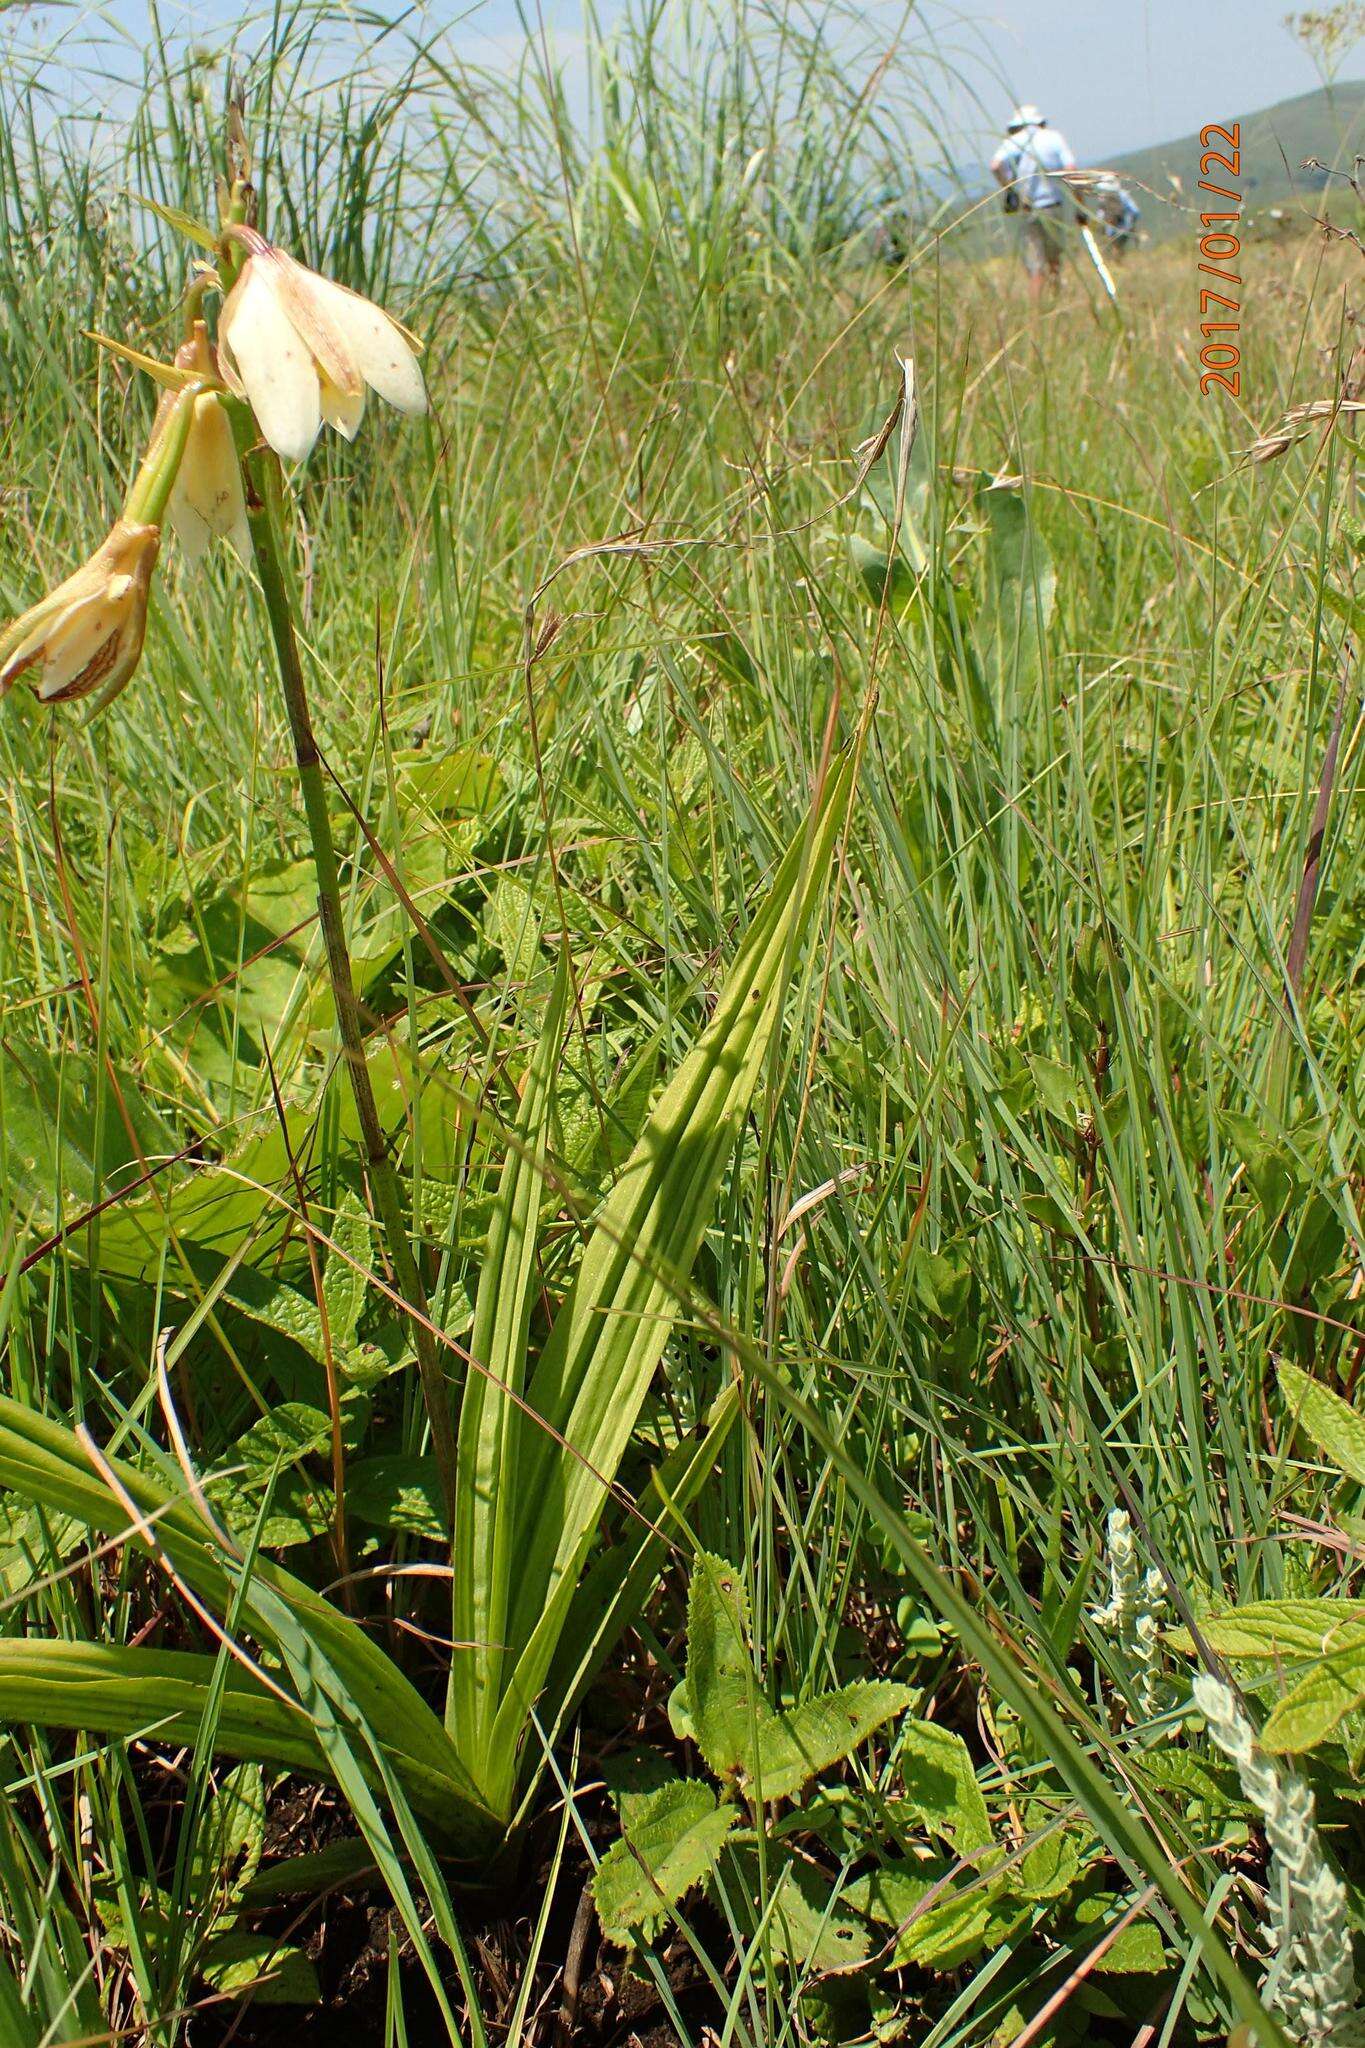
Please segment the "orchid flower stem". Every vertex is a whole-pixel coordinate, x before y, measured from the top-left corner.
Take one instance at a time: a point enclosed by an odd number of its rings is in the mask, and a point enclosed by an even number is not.
[[[339,876],[321,759],[314,735],[280,542],[281,479],[277,457],[258,445],[248,450],[244,459],[247,511],[261,587],[283,688],[313,856],[319,912],[339,1032],[359,1122],[372,1206],[385,1237],[393,1279],[411,1315],[416,1355],[442,1493],[453,1527],[456,1451],[449,1390],[434,1338],[427,1297],[408,1235],[397,1177],[390,1159],[367,1067],[362,1019],[346,940]]]

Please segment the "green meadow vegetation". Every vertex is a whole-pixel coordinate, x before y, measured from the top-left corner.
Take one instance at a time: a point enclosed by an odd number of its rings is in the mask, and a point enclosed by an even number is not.
[[[138,667],[114,702],[41,703],[19,676],[0,708],[0,2043],[305,2041],[669,2048],[1359,2042],[1351,1938],[1365,1919],[1365,1494],[1361,1034],[1365,931],[1356,415],[1322,406],[1248,460],[1290,407],[1356,394],[1360,250],[1303,233],[1245,251],[1241,397],[1201,393],[1195,238],[1134,254],[1112,307],[1079,261],[1056,304],[1030,313],[1014,255],[963,256],[924,142],[952,60],[908,18],[893,49],[853,15],[642,7],[606,33],[589,17],[561,72],[538,31],[510,69],[352,12],[279,11],[218,54],[149,38],[143,87],[87,125],[53,110],[25,20],[0,20],[0,620],[21,616],[101,544],[139,467],[159,394],[136,358],[171,362],[196,266],[240,264],[215,194],[249,140],[258,227],[306,266],[387,308],[421,338],[430,411],[409,419],[381,404],[282,474],[237,400],[255,563],[163,546]]]

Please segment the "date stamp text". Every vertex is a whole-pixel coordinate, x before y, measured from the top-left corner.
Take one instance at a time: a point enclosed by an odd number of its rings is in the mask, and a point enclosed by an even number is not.
[[[1242,287],[1241,275],[1228,267],[1240,256],[1241,241],[1234,229],[1240,226],[1243,194],[1231,181],[1241,181],[1240,122],[1227,127],[1212,123],[1200,130],[1200,191],[1221,202],[1223,207],[1200,212],[1199,272],[1218,280],[1219,286]],[[1239,299],[1213,287],[1200,287],[1201,332],[1205,343],[1200,352],[1200,391],[1206,395],[1216,386],[1240,397]]]

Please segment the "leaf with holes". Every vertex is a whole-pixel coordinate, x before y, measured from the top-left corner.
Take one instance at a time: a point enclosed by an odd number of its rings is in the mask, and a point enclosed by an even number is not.
[[[862,1917],[850,1911],[847,1891],[837,1891],[827,1875],[779,1846],[768,1845],[762,1882],[757,1854],[748,1847],[732,1847],[723,1859],[717,1883],[731,1902],[734,1882],[738,1880],[753,1924],[764,1928],[764,1951],[801,1969],[821,1972],[842,1969],[864,1961],[872,1943]]]

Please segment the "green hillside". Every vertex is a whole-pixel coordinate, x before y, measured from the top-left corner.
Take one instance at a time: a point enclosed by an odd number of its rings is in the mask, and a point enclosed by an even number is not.
[[[1243,194],[1248,217],[1253,220],[1275,208],[1317,213],[1323,209],[1325,185],[1340,218],[1343,198],[1354,208],[1348,187],[1322,174],[1299,169],[1305,157],[1348,169],[1357,150],[1365,151],[1365,81],[1338,82],[1329,96],[1323,89],[1303,94],[1241,117],[1242,178],[1233,182]],[[1134,190],[1143,207],[1144,225],[1157,237],[1181,230],[1197,201],[1201,145],[1198,135],[1193,134],[1113,159],[1111,165]]]

